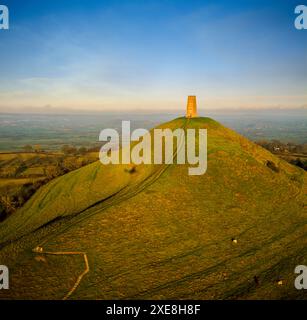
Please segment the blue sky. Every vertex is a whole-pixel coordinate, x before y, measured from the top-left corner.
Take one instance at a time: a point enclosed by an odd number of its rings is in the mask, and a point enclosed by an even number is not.
[[[43,107],[96,110],[159,109],[177,109],[184,105],[188,94],[196,94],[201,108],[239,108],[298,107],[307,105],[307,30],[295,30],[294,25],[294,11],[297,1],[287,0],[202,1],[174,0],[119,0],[115,1],[91,0],[29,0],[25,1],[0,0],[1,4],[8,5],[10,12],[10,30],[0,30],[0,105],[1,109]]]

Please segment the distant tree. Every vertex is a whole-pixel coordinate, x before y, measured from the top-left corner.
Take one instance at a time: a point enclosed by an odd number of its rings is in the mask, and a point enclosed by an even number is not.
[[[77,152],[77,149],[75,147],[67,145],[64,145],[61,149],[62,152],[67,155],[74,154],[78,153]]]
[[[305,164],[301,159],[297,158],[298,159],[290,160],[290,163],[295,165],[305,170],[307,170],[307,165],[306,161]]]
[[[70,146],[68,145],[64,145],[61,147],[61,151],[65,154],[68,154]]]
[[[64,174],[66,172],[63,167],[60,163],[56,163],[58,164],[52,166],[48,166],[44,169],[44,173],[47,179],[50,180],[54,178]]]
[[[70,171],[74,170],[79,168],[80,166],[76,160],[76,159],[72,157],[67,157],[69,158],[64,159],[63,164],[64,169],[69,172]]]
[[[29,145],[25,145],[23,148],[25,152],[32,152],[33,151],[33,147],[32,146],[28,144]]]
[[[89,164],[92,163],[91,159],[82,159],[81,162],[80,167],[81,165],[81,167]]]
[[[86,151],[91,152],[96,152],[100,151],[101,147],[102,146],[95,146],[88,148],[88,150]]]
[[[39,145],[35,145],[34,148],[35,153],[36,152],[40,152],[41,150],[41,146]]]
[[[0,222],[4,220],[7,216],[6,208],[5,207],[3,203],[2,202],[1,200],[0,203]]]
[[[22,162],[19,166],[15,168],[15,172],[14,177],[18,177],[26,170],[27,170],[28,167],[27,167],[26,163]]]
[[[84,155],[87,151],[88,150],[84,147],[80,147],[78,151],[79,154]]]
[[[11,213],[15,211],[16,210],[16,206],[12,198],[13,197],[11,197],[7,195],[3,196],[1,196],[0,199],[1,202],[4,207],[6,212],[9,213]]]
[[[26,184],[22,186],[21,190],[15,196],[15,202],[16,202],[18,207],[20,207],[27,201],[31,198],[31,197],[36,191],[43,183],[43,182],[34,183],[32,182],[30,183],[26,183]]]

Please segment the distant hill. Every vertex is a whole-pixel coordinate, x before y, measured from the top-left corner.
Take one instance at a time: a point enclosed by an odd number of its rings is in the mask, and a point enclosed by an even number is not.
[[[291,165],[210,118],[199,118],[191,119],[179,118],[159,126],[163,128],[208,128],[208,170],[203,176],[188,176],[188,165],[137,165],[135,173],[129,173],[126,165],[115,165],[103,166],[99,161],[53,180],[44,186],[16,213],[0,224],[0,263],[9,266],[11,273],[11,290],[0,290],[0,298],[35,299],[59,299],[71,292],[70,299],[119,299],[123,298],[156,299],[246,299],[306,298],[306,293],[294,289],[295,265],[307,264],[306,172]],[[32,252],[36,247],[43,247],[43,252]],[[90,269],[86,270],[85,256]],[[72,291],[78,277],[80,281]]]

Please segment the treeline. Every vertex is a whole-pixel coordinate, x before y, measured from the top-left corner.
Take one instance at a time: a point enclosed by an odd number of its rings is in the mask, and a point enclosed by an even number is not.
[[[24,159],[16,153],[16,157],[12,160],[0,163],[0,178],[33,178],[46,177],[49,179],[56,177],[77,169],[90,163],[97,159],[84,156],[72,155],[73,154],[65,155],[60,155],[62,154],[43,156],[45,157],[36,156],[30,159]]]
[[[273,153],[279,156],[290,163],[301,168],[302,168],[307,171],[307,144],[284,143],[278,140],[266,141],[268,140],[261,140],[256,142],[259,145]]]
[[[260,140],[255,143],[274,153],[289,153],[306,154],[307,156],[307,144],[284,143],[277,140],[268,141],[266,140]]]
[[[70,145],[65,145],[63,146],[62,146],[61,150],[64,154],[69,155],[84,155],[88,153],[95,152],[99,152],[101,145],[93,146],[88,148],[82,147],[78,148]]]
[[[5,192],[1,192],[0,201],[0,222],[4,220],[11,214],[15,212],[18,208],[22,207],[27,200],[43,185],[48,181],[46,180],[41,180],[33,182],[27,183],[23,185],[18,190],[10,190],[10,187],[6,188]]]
[[[307,170],[307,160],[303,160],[299,158],[295,158],[297,159],[284,159],[286,160],[290,163],[299,167],[305,170],[306,172]]]
[[[44,167],[44,175],[48,180],[48,181],[54,178],[65,174],[69,172],[80,168],[94,161],[85,158],[79,159],[74,158],[76,157],[62,157],[58,159],[57,160],[54,165],[51,165]]]
[[[67,155],[69,154],[72,155],[83,155],[87,153],[88,152],[97,151],[100,149],[95,147],[91,148],[80,147],[78,148],[74,146],[70,145],[63,145],[60,150],[63,153]],[[35,153],[43,152],[47,152],[39,145],[35,145],[33,146],[28,144],[24,146],[23,146],[22,150],[27,153],[37,152]]]

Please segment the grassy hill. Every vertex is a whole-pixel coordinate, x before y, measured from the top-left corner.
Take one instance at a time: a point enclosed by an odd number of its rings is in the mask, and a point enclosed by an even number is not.
[[[127,165],[113,165],[103,166],[99,161],[53,180],[41,188],[26,204],[23,208],[0,224],[0,263],[9,266],[11,273],[11,290],[0,292],[0,298],[47,299],[59,299],[67,295],[85,269],[84,255],[88,258],[89,269],[69,298],[74,299],[119,299],[123,298],[190,299],[306,298],[306,293],[294,289],[294,267],[299,264],[307,264],[306,175],[304,171],[285,162],[253,143],[209,118],[199,118],[191,119],[180,118],[159,126],[163,128],[208,128],[208,170],[203,176],[188,176],[188,165],[138,165],[134,173],[127,172]],[[42,254],[31,251],[38,246],[44,248]]]

